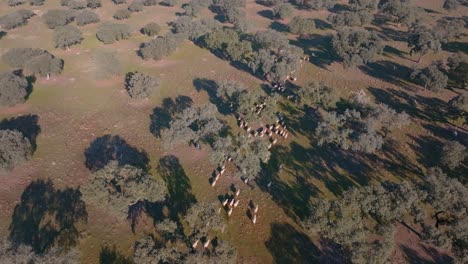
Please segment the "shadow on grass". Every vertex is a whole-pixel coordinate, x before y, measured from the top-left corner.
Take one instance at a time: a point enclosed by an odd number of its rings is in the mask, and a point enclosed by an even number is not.
[[[0,31],[0,40],[7,35],[7,32],[3,31]]]
[[[359,69],[368,75],[377,79],[394,84],[399,86],[403,86],[408,84],[411,80],[410,76],[412,69],[402,65],[395,63],[391,61],[379,61],[374,63],[370,63],[363,65],[359,66]]]
[[[88,169],[92,171],[96,171],[103,168],[112,160],[116,160],[120,166],[129,165],[142,169],[146,172],[150,169],[149,164],[149,159],[147,154],[144,150],[139,150],[135,147],[130,146],[124,139],[117,135],[105,135],[95,139],[85,151],[85,157],[86,159],[85,164]]]
[[[270,28],[279,32],[288,32],[289,30],[289,29],[288,25],[281,23],[277,21],[275,21],[270,24]]]
[[[421,119],[422,120],[430,122],[446,122],[446,103],[437,98],[429,98],[417,95],[413,96],[407,92],[390,88],[384,89],[371,87],[367,90],[375,97],[376,102],[385,104],[398,111],[404,111],[412,117]]]
[[[174,100],[171,98],[167,98],[163,99],[161,107],[155,107],[152,114],[150,116],[150,132],[156,137],[161,137],[161,131],[170,127],[170,122],[172,121],[175,114],[180,113],[184,110],[192,106],[193,101],[190,97],[186,96],[179,95]]]
[[[198,93],[199,92],[203,90],[207,92],[209,99],[211,103],[217,106],[218,112],[224,115],[234,114],[233,113],[233,112],[229,105],[220,98],[217,95],[218,84],[213,80],[202,78],[197,78],[193,80],[193,84]]]
[[[453,259],[449,256],[438,252],[434,249],[423,246],[423,249],[425,253],[430,257],[426,258],[420,255],[420,253],[411,248],[404,246],[400,246],[400,248],[404,254],[406,259],[408,263],[427,264],[450,263],[454,263]]]
[[[81,192],[77,189],[67,188],[63,190],[59,190],[55,189],[51,180],[38,180],[30,183],[23,192],[20,203],[15,207],[12,217],[12,222],[9,228],[11,240],[16,244],[23,244],[30,245],[37,253],[41,253],[45,252],[53,246],[57,246],[68,249],[78,244],[79,236],[79,232],[74,225],[80,222],[87,222],[87,212],[85,203],[81,199]]]
[[[260,16],[268,19],[274,20],[274,16],[272,11],[268,9],[264,10],[262,10],[256,13]]]
[[[417,156],[418,162],[422,164],[428,168],[433,167],[438,165],[441,157],[442,145],[440,141],[433,137],[427,136],[409,136],[414,143],[410,144],[410,146],[414,151]]]
[[[446,44],[443,44],[442,47],[443,50],[455,53],[460,52],[467,54],[468,54],[468,44],[467,42],[463,42],[455,41],[454,42],[450,42]]]
[[[331,35],[325,35],[313,34],[306,38],[299,38],[296,40],[291,40],[290,43],[299,47],[303,49],[305,53],[310,56],[310,62],[321,68],[325,68],[325,66],[329,65],[337,59],[332,50],[331,41]]]
[[[166,183],[168,190],[169,195],[168,200],[168,204],[170,211],[170,215],[172,220],[177,221],[179,217],[179,214],[184,215],[192,205],[197,202],[195,197],[192,193],[191,183],[177,157],[170,155],[168,155],[163,157],[159,160],[158,171],[163,179]]]
[[[113,247],[105,246],[101,248],[101,251],[99,257],[99,263],[102,264],[135,264],[135,262],[129,257],[127,257],[119,252],[114,245]]]
[[[39,117],[38,115],[26,115],[7,119],[5,119],[0,122],[0,130],[8,129],[11,130],[16,130],[22,133],[30,142],[33,147],[34,152],[37,148],[36,139],[39,134],[40,134],[41,130],[40,126],[38,125]]]

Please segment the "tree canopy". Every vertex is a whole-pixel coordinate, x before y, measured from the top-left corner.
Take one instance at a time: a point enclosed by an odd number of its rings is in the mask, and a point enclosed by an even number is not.
[[[23,76],[18,75],[12,72],[0,72],[0,105],[3,106],[13,106],[13,105],[25,102],[27,94],[28,83],[27,79]]]
[[[79,44],[83,40],[82,33],[77,27],[71,25],[67,25],[62,27],[57,27],[54,31],[54,35],[53,37],[56,49],[57,48],[61,48],[63,49],[68,48],[73,45]]]
[[[16,130],[11,130],[5,129],[0,131],[0,170],[7,171],[12,170],[16,166],[27,161],[31,157],[32,153],[32,146],[29,140],[20,132]]]
[[[126,75],[125,85],[126,89],[130,96],[135,99],[139,99],[148,98],[154,91],[159,85],[159,79],[139,72],[131,72]]]
[[[131,34],[131,30],[129,26],[125,24],[109,23],[103,23],[99,25],[98,30],[96,36],[99,40],[105,44],[111,44],[117,41],[129,38]]]

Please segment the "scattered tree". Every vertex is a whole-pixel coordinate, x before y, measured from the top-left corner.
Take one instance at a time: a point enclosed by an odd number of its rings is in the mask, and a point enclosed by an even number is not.
[[[460,2],[457,0],[445,0],[443,4],[443,8],[449,11],[451,11],[455,10],[460,6]]]
[[[2,72],[0,75],[0,105],[3,106],[13,106],[13,105],[25,102],[25,98],[27,95],[28,82],[24,76],[20,76],[11,72]]]
[[[113,3],[117,5],[123,4],[127,3],[127,0],[112,0]]]
[[[384,0],[386,1],[381,1],[380,5],[380,9],[381,13],[385,15],[388,20],[399,25],[411,26],[412,24],[416,23],[418,19],[417,15],[418,15],[417,9],[413,6],[411,4],[409,0]]]
[[[72,0],[68,3],[68,7],[71,9],[79,10],[84,9],[88,6],[87,5],[86,1],[82,0]]]
[[[64,49],[68,48],[73,45],[79,44],[83,40],[82,33],[77,27],[70,25],[65,25],[67,26],[59,27],[55,28],[53,37],[54,39],[55,47]]]
[[[375,61],[378,55],[383,52],[384,45],[381,39],[375,33],[360,29],[343,28],[336,33],[333,37],[332,42],[333,47],[336,53],[343,61],[345,67],[351,67]]]
[[[148,98],[154,91],[159,85],[159,79],[139,72],[131,72],[126,74],[125,86],[127,91],[130,96],[135,99],[139,99]]]
[[[457,53],[459,54],[454,54],[448,58],[447,62],[448,70],[448,74],[450,78],[450,79],[454,84],[463,89],[466,89],[468,84],[468,57],[461,53]]]
[[[330,108],[334,106],[338,100],[338,98],[336,90],[322,83],[314,81],[312,81],[301,87],[298,92],[299,101],[303,104],[311,106],[319,105],[326,108]]]
[[[159,3],[162,5],[171,7],[177,5],[177,2],[179,1],[175,0],[163,0]]]
[[[131,31],[129,26],[125,24],[108,23],[104,23],[99,25],[98,30],[96,36],[99,40],[105,44],[111,44],[117,41],[124,39],[128,39],[131,35]]]
[[[2,60],[11,67],[18,69],[24,68],[30,60],[34,58],[35,57],[48,53],[46,50],[29,48],[13,48],[9,50],[2,56]]]
[[[11,130],[5,129],[0,131],[0,170],[6,171],[10,171],[16,166],[23,163],[28,160],[31,156],[33,151],[32,146],[29,140],[20,132],[16,130]]]
[[[23,4],[27,1],[25,0],[8,0],[8,3],[7,1],[8,6],[18,6]]]
[[[29,0],[30,5],[37,6],[42,6],[44,4],[45,0]]]
[[[362,26],[366,24],[370,24],[371,23],[373,19],[373,15],[365,11],[342,11],[335,14],[331,14],[327,19],[335,29],[341,29],[344,27],[351,27]]]
[[[48,80],[51,74],[60,74],[63,69],[64,63],[62,59],[57,58],[53,55],[49,53],[45,53],[45,54],[37,56],[31,59],[25,66],[25,70],[35,75],[46,76]]]
[[[333,8],[338,1],[336,0],[292,0],[291,2],[296,5],[301,7],[310,8],[316,10],[320,10],[329,9]]]

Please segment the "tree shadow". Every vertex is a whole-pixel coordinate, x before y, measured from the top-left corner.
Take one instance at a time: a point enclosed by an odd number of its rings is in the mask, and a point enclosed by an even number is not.
[[[217,94],[218,84],[213,80],[208,79],[204,78],[197,78],[193,80],[193,84],[198,93],[202,90],[206,91],[209,97],[210,102],[215,105],[217,106],[218,112],[224,115],[228,115],[233,113],[232,110],[227,103],[217,96]]]
[[[316,247],[307,235],[297,230],[291,225],[287,223],[273,223],[271,226],[271,237],[264,243],[272,255],[275,263],[319,263],[320,250]]]
[[[297,46],[302,48],[306,54],[310,56],[310,62],[319,67],[326,69],[325,66],[329,65],[337,59],[334,52],[332,52],[331,39],[331,35],[326,35],[312,34],[307,38],[299,38],[296,40],[291,40],[290,43]]]
[[[169,195],[168,200],[168,207],[169,205],[171,219],[177,222],[179,214],[185,214],[191,206],[192,204],[196,203],[196,199],[192,192],[191,184],[189,179],[180,163],[178,158],[172,155],[166,155],[159,160],[158,171],[163,179],[166,183],[168,190]]]
[[[7,35],[7,32],[3,31],[0,31],[0,40],[5,36]]]
[[[377,103],[382,103],[387,105],[394,109],[405,112],[412,117],[431,122],[446,122],[445,110],[443,111],[446,107],[446,103],[437,98],[429,98],[418,95],[414,96],[404,91],[391,88],[384,89],[371,87],[367,90],[374,96]]]
[[[152,114],[150,116],[150,132],[156,137],[161,137],[161,131],[164,129],[170,128],[170,122],[172,121],[175,114],[180,113],[184,110],[192,106],[193,101],[190,97],[186,96],[179,95],[174,100],[171,98],[167,98],[163,99],[161,107],[155,107]]]
[[[409,144],[416,154],[418,162],[422,164],[427,168],[437,166],[439,163],[441,156],[442,147],[442,143],[434,137],[426,136],[419,136],[419,137],[408,135],[414,143]]]
[[[92,171],[96,171],[103,168],[112,160],[116,160],[120,166],[129,165],[140,168],[146,172],[150,169],[149,164],[149,159],[147,153],[143,150],[139,150],[136,148],[131,146],[123,139],[117,135],[105,135],[95,139],[85,151],[85,157],[86,159],[85,164],[88,169]]]
[[[272,10],[267,9],[263,10],[262,10],[256,13],[262,17],[272,20],[274,19],[274,16]]]
[[[415,250],[406,246],[400,246],[400,248],[403,252],[408,263],[423,264],[432,264],[445,263],[449,264],[450,263],[454,263],[453,259],[449,256],[445,254],[442,254],[431,248],[425,247],[427,246],[422,246],[425,253],[429,255],[429,259],[422,256]]]
[[[384,55],[388,56],[388,54],[394,55],[399,57],[402,58],[406,58],[407,53],[388,45],[387,44],[384,48]]]
[[[34,151],[37,149],[37,145],[36,140],[37,137],[41,131],[41,129],[38,123],[39,119],[39,115],[29,115],[31,114],[2,120],[0,123],[0,130],[8,129],[11,130],[16,130],[22,133],[30,142],[32,146]]]
[[[289,30],[289,29],[288,25],[281,23],[277,21],[275,21],[270,24],[270,28],[279,32],[288,32]]]
[[[332,28],[331,24],[321,19],[314,18],[316,19],[314,19],[315,25],[315,27],[318,29],[323,30],[332,29]]]
[[[400,86],[408,85],[406,84],[411,81],[410,75],[412,70],[409,68],[400,64],[395,63],[391,61],[377,61],[379,62],[370,63],[363,65],[359,66],[359,69],[368,75],[377,79],[394,84]]]
[[[446,51],[455,53],[460,52],[467,54],[468,54],[468,44],[467,42],[463,42],[455,41],[454,42],[450,42],[445,44],[442,44],[442,49]]]
[[[107,246],[102,247],[101,250],[99,257],[99,263],[102,264],[135,264],[133,260],[129,257],[127,257],[119,252],[120,251],[117,251],[115,244],[112,248],[106,245]]]
[[[67,188],[63,190],[59,190],[55,189],[50,179],[46,181],[42,180],[37,180],[30,183],[25,189],[21,197],[21,202],[15,206],[12,218],[12,222],[9,228],[11,240],[17,245],[22,244],[30,245],[37,253],[43,253],[53,246],[57,246],[68,249],[78,244],[79,232],[75,225],[80,222],[87,222],[87,216],[86,205],[81,199],[81,192],[77,189]]]

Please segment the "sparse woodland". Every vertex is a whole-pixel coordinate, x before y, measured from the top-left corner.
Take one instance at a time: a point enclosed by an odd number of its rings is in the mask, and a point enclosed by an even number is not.
[[[8,0],[0,3],[0,223],[0,263],[420,263],[468,263],[468,3],[463,0],[139,0],[60,0]]]

